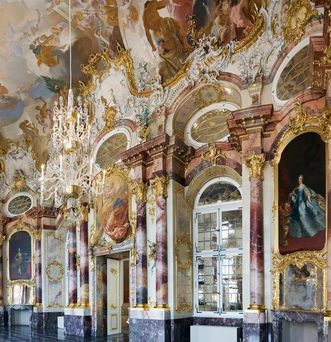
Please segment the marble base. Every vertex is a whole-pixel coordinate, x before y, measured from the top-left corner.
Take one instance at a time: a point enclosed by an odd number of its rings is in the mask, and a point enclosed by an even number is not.
[[[195,317],[176,319],[147,319],[133,318],[131,317],[129,321],[130,337],[130,342],[190,342],[190,326],[195,325],[224,326],[242,327],[243,323],[243,319],[229,318],[217,318]]]
[[[193,319],[191,318],[159,320],[157,319],[141,319],[131,318],[129,321],[130,338],[130,342],[190,342],[190,327],[193,323]]]
[[[58,318],[59,316],[63,316],[63,312],[33,312],[31,316],[31,328],[39,330],[56,331],[58,327],[57,317]]]
[[[267,342],[268,340],[268,324],[264,323],[260,324],[252,323],[244,323],[243,326],[243,342]]]
[[[328,331],[324,328],[325,326],[324,317],[323,313],[319,313],[298,311],[284,311],[272,310],[273,339],[274,342],[282,342],[282,321],[301,323],[312,322],[316,324],[317,330],[316,342],[323,342],[328,341]]]
[[[89,336],[91,335],[92,325],[92,321],[91,316],[84,316],[68,315],[64,315],[64,330],[66,335],[80,336],[82,337]]]

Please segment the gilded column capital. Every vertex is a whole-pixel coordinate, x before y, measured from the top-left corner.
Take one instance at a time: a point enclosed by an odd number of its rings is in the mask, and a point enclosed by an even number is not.
[[[131,190],[132,192],[136,197],[137,202],[147,202],[147,190],[148,188],[146,184],[144,183],[140,183],[134,182],[131,186]]]
[[[265,156],[262,152],[262,154],[255,154],[255,151],[251,156],[247,157],[246,158],[245,163],[248,168],[249,168],[250,180],[253,176],[253,178],[259,178],[263,180],[263,168],[265,161]]]
[[[80,207],[80,209],[81,219],[86,222],[88,221],[89,207],[87,204],[82,204]]]
[[[151,185],[154,196],[157,197],[161,196],[165,198],[167,197],[167,189],[168,181],[167,177],[163,176],[159,177],[157,175],[157,177],[151,180]]]

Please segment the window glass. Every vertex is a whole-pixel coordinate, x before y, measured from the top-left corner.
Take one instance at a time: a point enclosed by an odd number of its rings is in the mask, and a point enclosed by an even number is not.
[[[223,311],[242,311],[242,257],[243,256],[239,255],[224,257],[221,260],[221,267],[222,289],[222,293]]]
[[[222,212],[222,217],[221,240],[221,249],[234,248],[241,248],[242,244],[242,210],[234,210],[232,211]]]
[[[213,212],[211,213],[198,214],[198,248],[201,252],[201,250],[213,250],[217,249],[217,242],[218,244],[217,237],[218,234],[217,229],[217,212]]]
[[[204,258],[198,258],[198,299],[199,311],[218,311],[218,304],[219,302],[217,272],[217,257],[208,257]]]
[[[204,205],[217,203],[219,201],[223,202],[227,202],[241,200],[241,195],[237,187],[233,184],[226,182],[222,181],[220,182],[214,183],[205,189],[199,200],[199,206]]]

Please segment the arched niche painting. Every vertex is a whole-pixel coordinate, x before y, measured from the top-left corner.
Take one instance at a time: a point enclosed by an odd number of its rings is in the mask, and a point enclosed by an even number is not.
[[[279,252],[283,255],[299,251],[319,251],[323,249],[325,245],[326,233],[326,181],[325,144],[317,133],[309,132],[298,136],[289,143],[282,152],[278,170],[279,232]]]
[[[29,280],[32,278],[31,251],[31,245],[32,243],[31,236],[28,232],[24,231],[18,231],[11,235],[9,242],[9,278],[11,281],[16,280]]]
[[[122,242],[126,239],[130,232],[129,213],[129,188],[127,180],[121,173],[116,171],[113,173],[107,173],[105,180],[103,195],[98,196],[96,203],[96,214],[97,234],[99,239],[103,234],[116,243]]]

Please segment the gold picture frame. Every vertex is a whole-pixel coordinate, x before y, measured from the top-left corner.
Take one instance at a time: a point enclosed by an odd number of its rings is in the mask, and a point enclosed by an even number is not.
[[[290,142],[301,135],[307,133],[317,133],[325,145],[325,160],[327,161],[328,152],[328,141],[331,137],[330,126],[330,119],[325,110],[320,116],[310,116],[306,107],[301,102],[296,102],[291,116],[289,117],[288,126],[282,135],[275,148],[273,164],[274,168],[274,185],[275,183],[273,214],[274,219],[275,235],[274,237],[275,245],[272,262],[273,284],[273,294],[272,305],[274,309],[285,310],[292,310],[295,308],[280,304],[280,278],[290,265],[300,268],[307,264],[312,264],[323,273],[323,285],[322,304],[319,308],[313,307],[310,309],[305,309],[305,311],[316,311],[320,312],[326,310],[327,292],[326,282],[327,274],[327,229],[325,229],[325,243],[323,249],[319,251],[299,251],[288,254],[281,254],[279,250],[279,209],[278,205],[279,201],[279,194],[278,190],[279,182],[279,175],[278,171],[281,158],[283,152]],[[327,163],[326,161],[325,165],[326,169],[325,173],[326,177],[325,182],[326,187],[328,176]],[[326,209],[326,214],[325,220],[328,222],[328,213]],[[328,207],[328,200],[326,195],[326,208]]]

